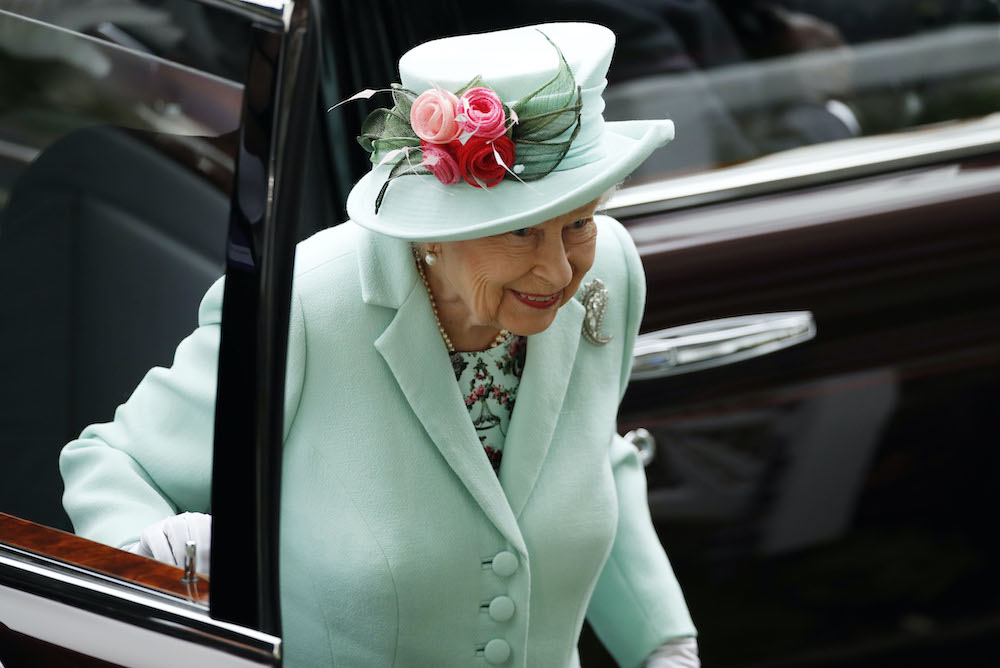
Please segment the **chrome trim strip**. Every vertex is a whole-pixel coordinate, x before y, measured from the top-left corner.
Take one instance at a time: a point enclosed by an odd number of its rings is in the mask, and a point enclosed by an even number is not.
[[[259,25],[275,28],[287,29],[292,0],[193,0],[201,4],[214,6],[238,15]]]
[[[161,633],[219,649],[225,652],[259,660],[276,661],[281,657],[281,640],[273,635],[211,618],[205,606],[181,599],[17,548],[0,544],[0,584],[58,601]]]
[[[42,554],[36,553],[6,544],[0,543],[0,561],[5,556],[20,563],[24,563],[46,569],[53,573],[65,573],[79,577],[86,581],[102,583],[111,587],[131,591],[142,596],[157,598],[166,605],[177,605],[206,613],[208,612],[208,606],[157,590],[145,587],[137,583],[90,570],[84,567],[70,564]]]
[[[53,646],[62,650],[100,659],[101,665],[140,666],[147,668],[174,668],[179,665],[208,666],[215,668],[260,668],[272,663],[261,657],[239,656],[201,642],[193,642],[164,634],[26,591],[0,584],[0,619],[7,628],[36,642]],[[66,655],[57,663],[51,648],[47,648],[45,665],[75,665],[79,663]],[[16,652],[23,661],[31,657],[33,665],[42,665],[42,658],[30,649]],[[28,645],[22,639],[16,645]]]
[[[31,162],[41,153],[40,149],[7,141],[0,139],[0,157],[27,164]]]
[[[670,214],[643,219],[630,225],[629,231],[644,258],[693,247],[810,228],[860,217],[868,218],[908,210],[988,197],[1000,191],[1000,176],[995,169],[962,169],[960,164],[947,163],[913,172],[894,173],[857,182],[833,184],[825,188],[790,192],[778,197],[753,199],[711,207],[679,210]]]
[[[678,326],[640,335],[634,346],[631,380],[635,381],[655,379],[718,367],[761,356],[810,340],[816,336],[816,327],[813,315],[808,310],[732,317]]]
[[[979,120],[918,129],[896,134],[853,139],[799,148],[763,157],[734,167],[623,188],[616,192],[604,211],[615,218],[628,218],[707,203],[717,202],[839,180],[853,178],[1000,151],[1000,113]]]

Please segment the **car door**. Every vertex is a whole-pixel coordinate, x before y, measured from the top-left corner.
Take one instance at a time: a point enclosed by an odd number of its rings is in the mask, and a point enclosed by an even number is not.
[[[281,665],[276,549],[281,413],[291,260],[298,200],[295,185],[305,142],[297,128],[308,128],[315,85],[315,35],[307,2],[144,2],[97,0],[89,2],[0,2],[0,381],[0,665],[216,665],[220,666]],[[175,346],[196,327],[198,304],[206,289],[224,274],[226,278],[218,355],[205,372],[219,379],[211,399],[217,427],[199,446],[206,460],[227,463],[200,474],[208,485],[195,492],[197,510],[213,514],[211,597],[208,577],[194,572],[194,557],[182,570],[75,536],[60,501],[59,450],[88,424],[108,421],[144,375],[170,363]]]
[[[996,641],[999,582],[992,570],[998,550],[990,528],[998,461],[990,444],[1000,440],[988,407],[998,394],[1000,239],[995,223],[999,195],[997,13],[985,3],[923,7],[879,2],[864,11],[883,26],[853,24],[858,11],[820,2],[782,3],[789,16],[773,30],[783,36],[805,23],[837,40],[817,49],[797,50],[705,69],[697,81],[657,74],[622,85],[608,104],[643,108],[652,99],[712,96],[758,152],[785,145],[794,130],[797,145],[728,166],[665,179],[667,164],[646,166],[642,185],[622,190],[609,211],[627,224],[642,254],[650,291],[631,386],[622,406],[620,428],[632,431],[647,458],[651,511],[700,629],[705,662],[722,666],[986,665],[981,648]],[[840,135],[826,139],[824,126],[840,122]]]
[[[590,20],[612,26],[619,39],[605,96],[607,120],[672,117],[678,137],[630,177],[607,209],[627,226],[640,250],[648,280],[647,306],[633,376],[618,422],[646,460],[652,517],[681,582],[697,626],[706,666],[982,665],[981,650],[996,644],[1000,595],[991,514],[995,510],[998,430],[991,417],[998,392],[1000,239],[995,217],[1000,198],[1000,50],[995,2],[841,3],[824,0],[613,2],[511,1],[500,12],[444,1],[403,10],[382,4],[325,3],[323,106],[396,79],[395,62],[406,49],[437,36],[557,20]],[[367,167],[362,152],[344,150],[367,110],[360,104],[326,116],[340,198]],[[592,633],[585,631],[580,648],[583,666],[613,665]],[[382,41],[364,39],[378,25]]]

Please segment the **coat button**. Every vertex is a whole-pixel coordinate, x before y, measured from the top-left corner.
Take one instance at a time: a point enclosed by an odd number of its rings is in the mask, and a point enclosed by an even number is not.
[[[510,655],[510,646],[505,640],[499,639],[493,639],[488,642],[484,649],[484,657],[488,663],[495,665],[506,662]]]
[[[489,614],[494,621],[501,622],[509,620],[514,615],[515,607],[513,600],[506,596],[498,596],[491,601],[488,608]]]
[[[495,574],[501,577],[508,577],[512,575],[516,572],[518,565],[517,557],[513,553],[506,551],[502,551],[494,557],[492,564],[492,568]]]

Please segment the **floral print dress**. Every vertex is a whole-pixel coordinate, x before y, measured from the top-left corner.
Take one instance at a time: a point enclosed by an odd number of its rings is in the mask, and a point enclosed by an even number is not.
[[[511,336],[499,345],[484,351],[476,352],[454,352],[450,354],[453,369],[474,427],[486,454],[495,472],[499,473],[505,439],[516,398],[520,379],[523,371],[526,352],[526,338],[522,336]]]

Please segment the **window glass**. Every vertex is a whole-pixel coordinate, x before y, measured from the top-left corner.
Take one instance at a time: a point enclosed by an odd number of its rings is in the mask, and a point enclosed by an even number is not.
[[[617,2],[612,16],[620,36],[618,60],[609,75],[606,117],[611,120],[669,115],[676,123],[677,137],[670,149],[656,153],[633,177],[634,182],[726,166],[791,148],[906,130],[915,127],[981,117],[1000,110],[1000,9],[992,0],[943,1],[887,0],[849,4],[830,0],[782,0],[778,2],[732,2],[728,0],[696,0],[692,2]]]
[[[248,32],[245,25],[233,20],[231,15],[217,8],[188,0],[23,0],[0,0],[0,9],[126,47],[134,51],[157,56],[235,81],[242,81],[246,74],[248,53]]]
[[[0,511],[61,529],[72,529],[61,503],[62,485],[58,463],[60,450],[89,424],[108,422],[151,367],[170,366],[178,343],[196,328],[199,303],[207,288],[222,275],[236,139],[242,95],[241,86],[214,74],[171,62],[152,54],[138,28],[131,33],[134,45],[53,25],[48,20],[89,31],[95,25],[107,32],[120,17],[146,16],[170,3],[83,2],[71,3],[0,3],[19,12],[26,7],[38,20],[0,10],[0,404]],[[211,433],[203,446],[211,451]]]
[[[1000,110],[1000,4],[993,0],[870,0],[866,2],[816,0],[507,0],[501,13],[475,4],[441,0],[405,16],[374,3],[359,7],[326,6],[329,49],[340,86],[335,91],[328,74],[325,93],[331,105],[366,87],[376,88],[397,79],[396,61],[407,49],[426,40],[462,32],[487,31],[549,21],[592,21],[612,27],[618,38],[605,96],[607,121],[670,117],[676,125],[676,138],[667,149],[655,152],[628,180],[631,185],[731,166],[802,146],[849,141],[842,151],[876,150],[879,146],[855,140],[987,116]],[[328,116],[328,124],[355,133],[368,109],[361,105]],[[371,25],[380,25],[385,41],[366,40]],[[369,167],[362,156],[344,156],[356,161],[357,176]]]

